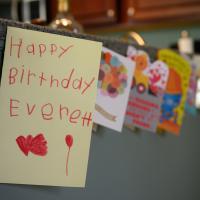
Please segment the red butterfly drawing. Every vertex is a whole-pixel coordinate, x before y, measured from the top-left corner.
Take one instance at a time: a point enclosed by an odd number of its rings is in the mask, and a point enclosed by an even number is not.
[[[24,136],[20,136],[16,138],[16,141],[19,147],[23,153],[27,156],[28,156],[29,152],[30,152],[36,155],[41,156],[45,156],[47,153],[47,140],[46,142],[45,138],[42,133],[41,133],[33,137],[32,135]]]

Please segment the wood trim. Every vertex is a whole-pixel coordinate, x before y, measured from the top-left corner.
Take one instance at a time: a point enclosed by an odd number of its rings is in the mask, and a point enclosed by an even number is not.
[[[200,22],[200,18],[196,18],[198,19],[189,20],[189,21],[182,20],[164,21],[157,22],[141,23],[125,23],[115,24],[108,26],[104,26],[93,28],[92,27],[88,28],[85,29],[86,33],[91,34],[97,34],[97,35],[113,33],[121,32],[134,31],[140,32],[141,31],[152,31],[166,29],[181,28],[181,27],[185,28],[188,27],[199,26]]]

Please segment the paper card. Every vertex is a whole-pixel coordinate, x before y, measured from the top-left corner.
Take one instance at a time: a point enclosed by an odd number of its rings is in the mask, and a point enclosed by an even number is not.
[[[186,102],[185,107],[186,112],[190,114],[195,116],[197,113],[196,107],[195,104],[197,88],[197,80],[196,69],[197,67],[195,62],[188,56],[184,54],[182,54],[183,58],[187,60],[191,69],[191,74],[190,76],[188,89],[187,94],[187,98]]]
[[[131,85],[132,76],[134,69],[134,63],[129,60],[123,56],[116,53],[104,47],[103,48],[99,76],[98,83],[98,87],[97,98],[95,108],[94,118],[94,122],[103,126],[113,129],[117,131],[121,131],[122,129],[126,109]]]
[[[197,91],[196,96],[195,105],[199,111],[200,107],[200,80],[198,77],[197,82]]]
[[[41,32],[22,29],[12,27],[8,27],[7,33],[1,84],[0,97],[0,105],[1,109],[0,116],[1,125],[0,138],[0,155],[1,159],[0,168],[0,183],[6,183],[44,185],[61,186],[84,187],[85,183],[87,169],[92,126],[92,113],[94,109],[96,98],[98,74],[101,55],[101,43]]]
[[[191,69],[188,62],[182,57],[176,53],[172,51],[167,49],[163,49],[158,52],[158,58],[168,64],[169,68],[169,77],[167,85],[165,94],[164,94],[161,112],[161,115],[159,127],[160,128],[175,134],[178,135],[181,127],[184,114],[184,110],[187,97],[187,94],[189,82],[191,71]]]
[[[4,42],[2,35],[3,30],[2,29],[1,24],[0,27],[0,79],[1,77],[1,72],[2,66],[3,56]]]
[[[155,132],[157,128],[159,122],[162,99],[165,90],[168,77],[168,66],[163,62],[158,60],[152,63],[150,62],[150,58],[146,52],[141,50],[136,50],[133,46],[129,46],[127,51],[127,55],[132,61],[136,63],[135,73],[133,77],[132,85],[127,109],[125,121],[125,125],[129,128],[132,126]]]

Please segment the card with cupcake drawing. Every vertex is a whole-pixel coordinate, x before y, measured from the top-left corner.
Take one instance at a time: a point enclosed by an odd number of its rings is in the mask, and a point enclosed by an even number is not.
[[[135,63],[134,63],[125,57],[111,50],[104,47],[102,51],[102,54],[99,74],[98,83],[98,89],[94,115],[94,122],[98,124],[112,129],[120,132],[122,130],[124,119],[126,109],[130,90],[132,80],[133,72],[134,74]]]

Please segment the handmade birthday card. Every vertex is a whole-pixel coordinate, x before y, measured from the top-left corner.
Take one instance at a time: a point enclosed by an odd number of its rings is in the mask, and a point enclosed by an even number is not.
[[[133,46],[129,46],[127,51],[127,55],[132,61],[132,62],[136,63],[135,73],[133,75],[131,88],[126,114],[125,121],[125,125],[129,128],[136,127],[155,132],[157,128],[158,122],[159,124],[161,105],[163,96],[168,78],[168,71],[169,73],[168,67],[165,63],[159,60],[152,62],[151,63],[149,55],[145,51],[141,50],[136,50]]]
[[[1,128],[0,133],[0,155],[1,159],[0,168],[0,183],[26,184],[60,186],[84,187],[86,178],[92,126],[92,115],[96,99],[98,77],[101,54],[102,43],[41,32],[34,31],[11,27],[8,27],[6,40],[0,94],[0,106],[1,110],[0,115]]]
[[[169,68],[169,78],[167,84],[166,91],[163,98],[163,102],[161,108],[161,114],[159,128],[163,129],[172,133],[179,135],[180,130],[182,123],[184,112],[185,105],[187,98],[187,93],[190,79],[191,69],[188,62],[181,56],[174,52],[174,51],[166,49],[165,49],[158,51],[158,58],[168,64]]]
[[[95,108],[94,118],[94,122],[103,126],[113,129],[117,131],[121,131],[122,129],[126,109],[130,90],[132,78],[134,71],[134,67],[135,67],[134,63],[129,60],[125,57],[115,52],[103,47],[99,76],[98,81],[98,87],[97,98]]]

